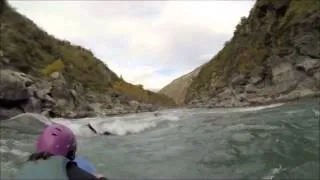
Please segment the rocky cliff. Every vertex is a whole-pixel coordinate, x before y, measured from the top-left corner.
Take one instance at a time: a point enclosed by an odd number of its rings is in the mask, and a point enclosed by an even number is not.
[[[7,118],[25,112],[31,112],[42,113],[54,117],[80,117],[115,114],[146,111],[152,111],[160,107],[170,107],[175,105],[173,100],[164,95],[145,90],[140,86],[132,85],[121,79],[106,66],[102,61],[95,57],[91,51],[71,43],[65,40],[59,40],[42,30],[30,20],[10,7],[6,1],[0,0],[0,107],[0,119]],[[130,92],[135,89],[135,93]],[[127,87],[124,89],[120,87]]]
[[[232,38],[219,53],[203,66],[198,74],[187,89],[185,100],[185,104],[198,107],[233,106],[240,106],[255,105],[295,99],[306,96],[313,96],[319,94],[320,84],[320,1],[316,0],[257,0],[255,5],[252,9],[248,18],[241,18],[241,22],[237,26]]]
[[[200,72],[202,65],[191,72],[178,78],[174,80],[166,86],[159,91],[159,93],[166,95],[174,100],[176,104],[181,105],[185,104],[184,103],[187,92],[188,87],[191,85],[194,79],[198,74]]]

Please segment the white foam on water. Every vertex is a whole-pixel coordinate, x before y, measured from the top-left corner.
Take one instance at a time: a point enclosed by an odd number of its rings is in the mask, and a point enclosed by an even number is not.
[[[112,123],[109,125],[102,126],[102,124],[106,123],[106,122],[96,119],[98,120],[92,120],[92,122],[82,123],[84,122],[78,121],[72,121],[65,119],[54,119],[53,121],[56,123],[64,125],[68,127],[78,136],[81,136],[88,137],[97,135],[86,125],[89,124],[97,131],[97,133],[101,134],[106,131],[112,131],[112,133],[122,135],[126,135],[120,130],[125,128],[123,128],[124,125],[120,123],[116,123],[116,125]]]
[[[171,115],[162,115],[159,117],[165,120],[172,121],[178,121],[181,119],[177,116]]]
[[[259,111],[265,109],[273,108],[278,107],[284,105],[284,103],[276,103],[278,104],[273,104],[262,106],[251,107],[243,108],[238,108],[234,109],[234,112],[246,112]]]
[[[71,121],[66,119],[62,119],[58,118],[60,119],[53,119],[52,121],[56,123],[64,125],[70,128],[76,135],[81,136],[88,137],[96,135],[86,126],[87,122],[75,121]]]
[[[26,118],[28,116],[32,117],[32,118],[37,120],[46,125],[50,125],[52,123],[44,116],[39,114],[33,113],[24,113],[20,114],[9,119],[8,121],[13,121],[17,120],[22,117]],[[23,122],[22,120],[21,122]]]
[[[278,103],[276,104],[272,104],[263,106],[245,107],[227,108],[214,108],[209,110],[207,109],[200,109],[196,111],[196,114],[202,113],[207,114],[224,114],[231,113],[246,112],[250,112],[261,111],[261,110],[273,108],[278,107],[284,105],[284,103]]]
[[[281,172],[286,170],[286,168],[283,168],[280,164],[278,168],[274,168],[270,170],[270,171],[267,175],[262,178],[264,180],[272,180],[277,174],[281,173]]]
[[[18,149],[9,149],[8,147],[4,146],[2,147],[0,147],[0,153],[10,153],[17,156],[24,157],[29,156],[30,154],[29,152],[25,152]]]
[[[171,121],[173,122],[181,120],[178,116],[172,115],[171,113],[163,114],[158,115],[160,116],[155,116],[151,113],[147,114],[146,112],[141,114],[131,114],[123,116],[106,117],[86,118],[74,120],[70,120],[61,118],[56,118],[51,120],[55,123],[61,124],[66,126],[73,130],[74,133],[79,136],[92,136],[97,135],[88,127],[88,123],[98,134],[103,134],[104,132],[108,132],[114,135],[118,135],[120,136],[139,133],[149,129],[157,127],[161,122],[166,121]]]
[[[100,127],[100,133],[104,133],[102,131],[107,131],[113,134],[120,135],[120,136],[130,134],[138,133],[157,126],[157,124],[155,121],[145,122],[134,121],[128,122],[121,120],[115,120],[115,121],[102,124]]]
[[[140,133],[142,132],[156,127],[165,121],[171,121],[173,122],[178,121],[181,119],[179,117],[168,113],[164,116],[162,112],[159,116],[155,116],[152,114],[142,114],[141,116],[138,114],[128,116],[120,117],[109,118],[109,119],[104,121],[100,121],[99,123],[94,122],[90,123],[99,133],[103,133],[103,132],[107,131],[113,134],[122,136],[123,135]]]
[[[251,133],[247,132],[243,133],[236,133],[231,136],[234,141],[241,142],[247,142],[253,139],[254,137]]]
[[[296,110],[290,110],[286,112],[285,113],[290,116],[292,116],[292,115],[301,113],[305,110],[303,109],[300,109]]]
[[[314,114],[316,117],[320,117],[320,110],[318,110],[314,108],[312,108],[312,110]]]

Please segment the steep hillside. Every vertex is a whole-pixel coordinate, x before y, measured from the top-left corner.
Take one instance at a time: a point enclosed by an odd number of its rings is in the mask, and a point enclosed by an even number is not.
[[[172,107],[175,106],[175,102],[172,99],[165,95],[159,93],[155,93],[151,91],[143,89],[142,85],[134,85],[130,83],[125,82],[120,80],[113,84],[113,88],[125,94],[129,97],[136,99],[142,102],[149,102],[153,104],[160,104],[164,105],[168,107]]]
[[[105,91],[115,81],[119,78],[99,60],[93,56],[92,52],[79,46],[73,45],[70,42],[58,40],[41,29],[30,20],[10,8],[5,8],[1,15],[1,49],[5,57],[11,61],[2,64],[3,67],[12,67],[21,72],[39,77],[42,77],[50,74],[43,74],[43,68],[44,69],[55,61],[60,59],[64,65],[64,68],[58,69],[70,83],[75,83],[80,82],[83,87],[96,90]]]
[[[278,101],[295,99],[303,96],[319,94],[320,84],[320,1],[316,0],[258,0],[247,18],[242,18],[241,21],[237,26],[233,37],[217,55],[208,63],[203,67],[188,89],[185,102],[197,106],[241,106],[268,103]]]
[[[139,111],[151,110],[160,106],[175,106],[173,100],[160,94],[150,92],[140,88],[141,92],[133,94],[128,91],[124,91],[117,88],[116,83],[121,82],[129,86],[129,84],[120,78],[105,65],[102,61],[95,57],[91,51],[71,43],[65,40],[59,40],[42,30],[28,18],[20,14],[10,7],[5,0],[0,0],[0,72],[1,76],[0,93],[0,116],[9,112],[15,114],[22,112],[45,111],[53,116],[75,116],[80,113],[89,114],[84,112],[89,111],[95,114],[97,110],[103,114],[113,114],[129,112],[135,112],[138,106]],[[130,84],[131,88],[138,87]],[[146,99],[144,94],[148,94]]]
[[[166,95],[174,100],[176,104],[181,105],[185,104],[184,103],[187,92],[187,89],[191,84],[200,71],[202,66],[200,66],[191,72],[178,78],[174,80],[159,91],[159,93]]]

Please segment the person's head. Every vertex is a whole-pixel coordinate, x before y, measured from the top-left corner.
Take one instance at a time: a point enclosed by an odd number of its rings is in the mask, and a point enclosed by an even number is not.
[[[75,158],[76,146],[77,148],[76,138],[73,132],[67,127],[63,125],[57,124],[52,124],[54,125],[49,125],[42,133],[38,138],[36,144],[36,153],[32,154],[29,158],[29,160],[47,159],[51,156],[60,155],[72,160]]]

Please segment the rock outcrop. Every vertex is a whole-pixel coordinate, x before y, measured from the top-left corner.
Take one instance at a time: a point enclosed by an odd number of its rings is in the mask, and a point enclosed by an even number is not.
[[[77,118],[100,115],[102,116],[149,111],[153,111],[157,109],[154,105],[150,105],[133,100],[129,102],[125,103],[119,101],[119,97],[112,97],[108,94],[101,94],[92,92],[89,94],[81,94],[75,90],[68,87],[66,82],[60,74],[60,79],[55,79],[50,81],[39,78],[36,78],[26,74],[7,69],[0,69],[0,119],[6,119],[19,114],[29,112],[37,113],[52,117],[58,117]]]
[[[37,134],[41,133],[46,126],[52,123],[48,118],[42,115],[33,113],[23,113],[18,115],[14,116],[9,119],[1,121],[0,125],[1,129],[1,133],[6,132],[5,129],[14,129],[13,134],[11,135],[15,135],[17,133]]]
[[[232,39],[226,43],[225,47],[210,61],[203,66],[198,74],[187,89],[184,103],[193,107],[212,107],[221,106],[225,107],[236,106],[245,106],[266,104],[281,101],[292,100],[307,96],[315,96],[320,95],[320,1],[314,0],[303,1],[289,0],[274,1],[268,0],[257,0],[248,18],[243,17],[237,26]]]

